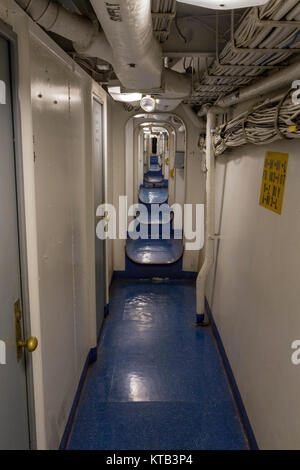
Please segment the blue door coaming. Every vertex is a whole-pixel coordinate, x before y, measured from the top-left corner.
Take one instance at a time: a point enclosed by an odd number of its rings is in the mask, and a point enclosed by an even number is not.
[[[168,188],[141,188],[139,192],[139,198],[141,203],[146,204],[163,204],[167,202],[168,198]]]
[[[177,240],[173,239],[167,240],[159,239],[157,240],[153,239],[147,240],[139,239],[137,240],[127,240],[126,251],[128,258],[133,262],[144,265],[166,265],[176,263],[182,257],[183,251],[183,247],[182,240]]]

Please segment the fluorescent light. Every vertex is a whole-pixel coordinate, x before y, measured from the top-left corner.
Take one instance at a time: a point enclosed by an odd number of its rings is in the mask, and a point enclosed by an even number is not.
[[[152,112],[155,110],[156,104],[156,100],[149,95],[142,97],[140,104],[142,109],[147,112]]]
[[[128,103],[134,102],[138,102],[142,99],[142,94],[140,93],[121,93],[121,88],[119,87],[108,87],[108,90],[113,99],[116,101]]]
[[[176,0],[179,2],[207,8],[218,10],[227,10],[239,8],[245,8],[257,6],[266,4],[270,0],[223,0],[225,1],[219,0]]]

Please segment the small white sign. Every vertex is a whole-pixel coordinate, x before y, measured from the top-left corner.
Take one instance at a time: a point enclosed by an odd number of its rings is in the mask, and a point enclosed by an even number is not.
[[[6,85],[4,81],[0,80],[0,104],[1,104],[5,105],[6,103]]]
[[[6,365],[6,345],[4,341],[0,340],[0,365]]]

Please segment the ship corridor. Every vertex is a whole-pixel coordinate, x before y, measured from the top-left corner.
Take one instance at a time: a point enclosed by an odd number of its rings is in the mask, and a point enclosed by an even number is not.
[[[0,449],[136,451],[271,450],[300,449],[299,419],[300,315],[298,294],[300,274],[299,161],[300,115],[300,0],[232,0],[222,3],[212,0],[123,0],[109,3],[101,0],[0,0],[0,299]]]

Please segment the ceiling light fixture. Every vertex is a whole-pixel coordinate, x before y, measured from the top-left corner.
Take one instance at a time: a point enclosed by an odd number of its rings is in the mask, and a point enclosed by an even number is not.
[[[220,10],[228,10],[240,8],[247,8],[266,4],[270,0],[223,0],[225,1],[219,0],[177,0],[178,2],[183,3],[190,4],[196,6],[203,7],[211,9]]]
[[[122,93],[120,87],[108,87],[108,90],[113,99],[116,101],[127,103],[138,102],[140,101],[142,97],[142,93]]]
[[[149,95],[147,95],[142,98],[140,102],[140,105],[143,110],[147,112],[152,112],[155,110],[156,106],[156,100],[152,97]]]

